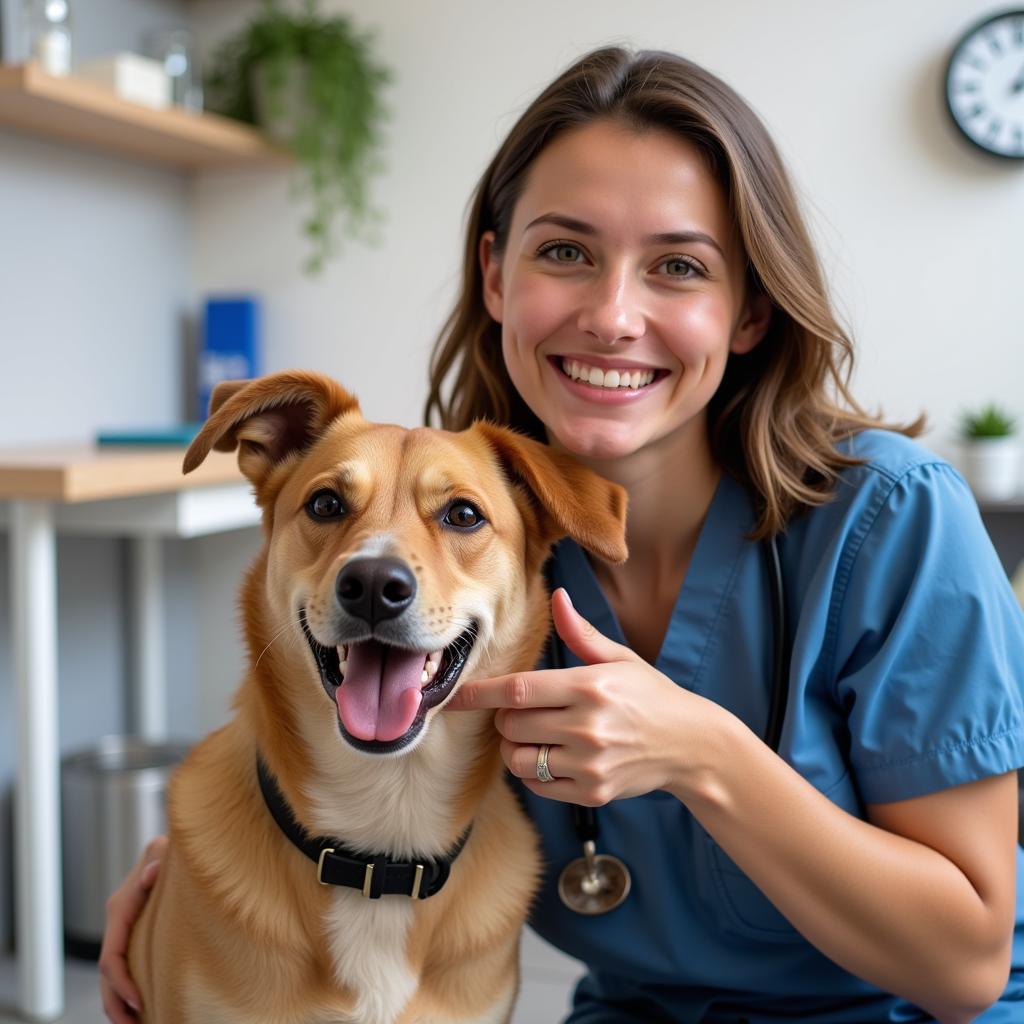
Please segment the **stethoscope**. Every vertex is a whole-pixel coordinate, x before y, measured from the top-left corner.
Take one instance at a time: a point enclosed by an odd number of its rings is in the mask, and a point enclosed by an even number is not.
[[[593,808],[574,805],[572,809],[575,833],[583,848],[583,856],[572,860],[561,872],[558,883],[559,896],[565,906],[575,912],[588,916],[607,913],[622,904],[629,894],[632,882],[630,871],[624,862],[615,856],[596,853],[596,844],[599,834],[596,812]],[[770,699],[764,741],[774,752],[778,751],[785,715],[789,689],[789,652],[785,607],[785,588],[776,538],[772,536],[762,541],[761,546],[768,567],[772,617],[772,663]],[[565,668],[560,643],[552,636],[552,660],[555,668]]]

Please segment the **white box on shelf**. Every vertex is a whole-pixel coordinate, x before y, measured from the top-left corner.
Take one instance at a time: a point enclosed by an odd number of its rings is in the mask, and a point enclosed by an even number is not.
[[[73,72],[75,76],[102,84],[111,89],[124,99],[157,109],[164,109],[171,105],[172,87],[170,78],[160,61],[125,52],[106,57],[92,60],[75,65]]]

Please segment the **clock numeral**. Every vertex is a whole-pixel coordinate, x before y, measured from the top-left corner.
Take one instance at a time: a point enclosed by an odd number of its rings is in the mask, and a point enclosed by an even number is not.
[[[986,141],[994,141],[998,136],[1003,123],[998,119],[994,119],[989,123],[985,138]]]
[[[993,35],[989,35],[986,40],[994,54],[998,55],[1002,53],[1002,46],[998,38]]]
[[[1013,37],[1013,41],[1016,46],[1024,46],[1024,19],[1019,19],[1014,22]]]
[[[1013,143],[1015,151],[1018,153],[1024,154],[1024,129],[1018,125],[1013,132]]]
[[[970,119],[973,119],[979,116],[985,112],[986,108],[983,104],[978,104],[965,112],[965,116]]]
[[[971,93],[979,91],[980,87],[980,82],[973,80],[962,80],[954,83],[954,91],[960,93]]]
[[[979,71],[984,71],[988,65],[979,57],[972,55],[967,55],[963,57],[963,61],[970,66]]]

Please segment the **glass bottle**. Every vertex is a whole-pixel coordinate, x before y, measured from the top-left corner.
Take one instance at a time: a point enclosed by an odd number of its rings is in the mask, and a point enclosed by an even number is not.
[[[172,28],[150,32],[144,38],[144,53],[162,64],[171,82],[173,103],[193,112],[201,112],[203,108],[203,93],[196,41],[187,29]]]
[[[69,74],[71,69],[72,38],[69,0],[25,0],[23,11],[25,50],[29,60],[36,61],[47,74],[60,76]]]

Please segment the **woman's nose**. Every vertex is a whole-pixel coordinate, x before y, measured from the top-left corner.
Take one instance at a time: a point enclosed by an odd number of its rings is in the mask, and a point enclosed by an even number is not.
[[[583,298],[578,317],[577,324],[579,330],[590,335],[603,344],[610,345],[620,341],[634,340],[643,335],[645,328],[645,317],[637,291],[640,286],[631,281],[626,272],[603,274],[595,279]]]

